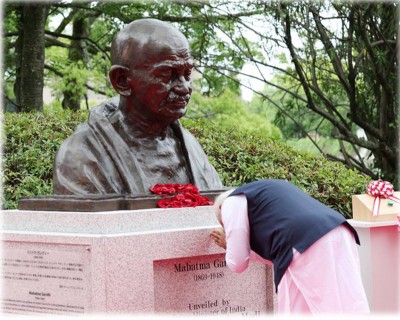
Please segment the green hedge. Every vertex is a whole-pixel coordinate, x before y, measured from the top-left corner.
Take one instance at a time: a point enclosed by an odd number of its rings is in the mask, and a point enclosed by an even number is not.
[[[5,139],[4,143],[3,170],[3,208],[8,209],[16,208],[20,198],[26,196],[47,195],[52,194],[52,166],[55,155],[60,145],[75,129],[78,124],[86,120],[87,116],[87,112],[77,112],[75,113],[67,111],[63,112],[27,113],[5,113],[4,129]]]
[[[353,170],[349,170],[339,163],[329,161],[322,157],[317,157],[296,151],[281,142],[277,142],[262,136],[243,134],[227,129],[216,129],[211,122],[196,121],[184,119],[183,124],[196,136],[218,172],[225,186],[237,186],[257,179],[268,178],[285,179],[293,183],[317,199],[337,210],[347,217],[351,217],[351,195],[365,192],[365,188],[370,179]],[[5,114],[5,124],[4,129],[5,135],[3,165],[3,209],[15,209],[20,198],[26,196],[47,195],[52,193],[52,165],[55,154],[61,142],[73,132],[78,124],[85,121],[87,117],[87,112],[63,112]]]

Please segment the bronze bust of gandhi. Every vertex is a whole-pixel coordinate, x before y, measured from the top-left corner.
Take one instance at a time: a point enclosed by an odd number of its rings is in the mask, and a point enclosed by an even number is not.
[[[159,183],[193,183],[201,190],[218,190],[223,187],[218,175],[198,142],[189,132],[182,127],[178,119],[185,115],[192,91],[191,76],[193,65],[188,42],[184,35],[169,24],[155,19],[141,19],[131,23],[118,33],[112,44],[111,51],[112,66],[109,72],[110,81],[120,97],[112,98],[91,109],[88,121],[80,125],[72,135],[64,141],[57,153],[54,163],[54,194],[72,194],[79,195],[102,194],[150,194],[149,187]]]

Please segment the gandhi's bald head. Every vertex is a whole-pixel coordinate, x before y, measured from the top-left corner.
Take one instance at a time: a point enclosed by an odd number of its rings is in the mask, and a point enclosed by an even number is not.
[[[185,48],[187,51],[189,47],[188,41],[182,33],[171,25],[162,21],[154,19],[141,19],[132,22],[118,33],[112,44],[111,51],[111,59],[112,65],[120,65],[128,67],[136,64],[136,53],[143,54],[145,50],[147,54],[152,54],[166,46],[179,47]]]
[[[116,37],[113,43],[111,52],[112,64],[109,74],[110,80],[114,88],[121,95],[119,109],[126,114],[130,113],[152,122],[157,123],[164,121],[167,125],[183,116],[186,112],[186,108],[192,92],[191,83],[191,74],[193,67],[193,59],[191,58],[189,45],[187,40],[183,34],[169,24],[155,19],[143,19],[134,21],[125,27]]]

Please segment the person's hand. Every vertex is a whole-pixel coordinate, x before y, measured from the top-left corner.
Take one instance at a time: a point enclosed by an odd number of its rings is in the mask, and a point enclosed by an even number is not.
[[[213,229],[211,233],[210,234],[211,237],[217,245],[224,249],[226,249],[226,240],[225,233],[223,228],[218,228],[220,229]]]

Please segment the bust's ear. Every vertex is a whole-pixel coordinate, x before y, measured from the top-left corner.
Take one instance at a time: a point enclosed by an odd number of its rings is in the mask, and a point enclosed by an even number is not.
[[[113,65],[110,70],[109,72],[109,76],[111,83],[116,91],[121,95],[124,96],[129,96],[131,93],[131,89],[129,85],[129,78],[130,72],[129,68],[123,66],[117,65]]]

